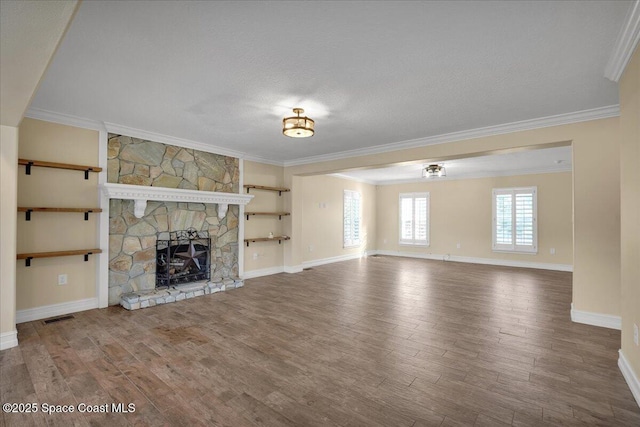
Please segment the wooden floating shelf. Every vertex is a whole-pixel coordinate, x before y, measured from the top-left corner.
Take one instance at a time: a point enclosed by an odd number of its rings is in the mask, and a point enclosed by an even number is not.
[[[246,218],[248,220],[249,220],[249,216],[278,216],[281,221],[282,216],[288,216],[291,214],[288,212],[245,212]]]
[[[249,193],[250,189],[254,189],[261,190],[278,192],[280,196],[284,192],[289,192],[290,190],[289,188],[279,187],[262,186],[258,185],[252,185],[248,184],[243,186],[246,190],[247,193]]]
[[[18,207],[18,212],[25,212],[26,217],[26,221],[31,221],[31,212],[63,212],[84,213],[84,219],[88,221],[89,213],[98,213],[102,212],[102,208],[63,208],[41,207]]]
[[[245,243],[248,248],[250,243],[258,242],[271,241],[275,241],[277,240],[279,244],[283,241],[290,240],[290,236],[275,236],[271,238],[267,237],[263,237],[253,238],[244,239]]]
[[[85,179],[88,179],[89,172],[101,172],[102,168],[94,166],[90,166],[71,164],[52,162],[43,161],[26,159],[18,159],[18,164],[26,166],[26,174],[30,175],[32,166],[52,168],[61,169],[72,170],[85,171]]]
[[[78,255],[84,255],[84,260],[88,262],[88,256],[94,254],[102,253],[101,249],[95,248],[97,249],[82,249],[76,250],[58,251],[50,252],[28,253],[23,253],[17,254],[17,259],[25,259],[25,265],[29,268],[31,259],[40,258],[58,257]]]

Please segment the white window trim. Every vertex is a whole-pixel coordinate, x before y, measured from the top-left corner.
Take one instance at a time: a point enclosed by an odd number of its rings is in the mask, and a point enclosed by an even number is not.
[[[537,209],[537,186],[530,187],[496,188],[492,189],[492,246],[493,252],[520,253],[537,254],[538,250],[538,232]],[[496,232],[497,228],[496,196],[502,194],[510,194],[513,198],[512,208],[515,209],[515,195],[519,193],[527,194],[532,193],[533,209],[533,245],[519,245],[515,244],[515,215],[512,209],[512,236],[512,244],[497,244]]]
[[[362,231],[362,227],[361,229],[362,221],[362,196],[360,192],[355,190],[347,190],[345,189],[343,193],[343,248],[353,248],[361,246],[362,238],[361,239]],[[355,241],[347,240],[345,235],[344,222],[345,209],[344,200],[345,196],[349,193],[356,194],[359,201],[358,223],[360,227],[359,233],[360,239]]]
[[[426,247],[430,246],[430,192],[413,192],[411,193],[399,193],[398,206],[398,225],[399,229],[398,241],[400,246],[411,246]],[[407,240],[402,238],[402,199],[409,197],[414,199],[417,197],[425,197],[427,201],[426,216],[427,214],[426,223],[427,228],[426,239],[417,241],[415,239]]]

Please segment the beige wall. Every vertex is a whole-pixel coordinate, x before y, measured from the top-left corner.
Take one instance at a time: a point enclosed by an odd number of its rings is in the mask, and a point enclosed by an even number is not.
[[[244,272],[266,269],[283,268],[283,247],[291,242],[283,242],[279,244],[275,242],[255,242],[248,247],[244,246]],[[283,167],[248,161],[244,161],[243,174],[245,184],[250,184],[277,187],[283,187]],[[267,237],[270,231],[278,235],[284,233],[284,223],[290,221],[290,217],[283,217],[281,221],[277,217],[267,216],[251,216],[249,220],[243,219],[245,226],[245,238],[258,237]],[[281,197],[275,192],[255,190],[250,190],[254,197],[245,207],[245,211],[264,212],[284,211],[285,201],[291,195],[284,192]]]
[[[24,261],[18,261],[16,279],[16,300],[18,310],[26,309],[96,297],[96,274],[97,257],[92,255],[86,263],[81,256],[33,259],[30,267],[25,267]],[[17,216],[17,253],[97,248],[99,244],[97,227],[99,214],[91,214],[88,221],[84,221],[83,213],[32,213],[30,221],[26,221],[24,213]],[[25,118],[20,127],[20,158],[85,165],[98,165],[98,132]],[[84,172],[34,167],[29,177],[25,173],[25,167],[21,166],[18,173],[18,206],[33,207],[98,207],[97,174],[91,173],[88,180],[84,180]],[[68,285],[57,285],[59,274],[68,274]]]
[[[640,378],[640,349],[633,341],[633,324],[640,326],[640,48],[637,48],[620,81],[620,101],[621,111],[620,124],[621,192],[621,245],[622,327],[622,351],[635,373],[636,378]]]
[[[302,262],[310,262],[335,257],[357,254],[376,249],[376,186],[331,176],[312,176],[302,178],[302,226],[301,245],[303,249]],[[360,191],[361,197],[362,220],[361,225],[361,246],[355,247],[343,248],[343,202],[344,190]]]
[[[0,335],[15,332],[15,316],[16,312],[15,307],[16,237],[17,188],[18,128],[1,125],[0,130],[0,187],[2,195],[0,199],[0,322]]]
[[[618,118],[611,118],[491,136],[384,153],[289,167],[285,168],[285,182],[295,186],[299,175],[321,174],[357,168],[378,166],[403,162],[415,162],[440,161],[507,150],[527,149],[572,144],[574,155],[574,261],[573,301],[575,309],[605,314],[620,315],[620,275],[619,178],[617,174],[595,173],[596,170],[619,170],[618,141]],[[303,247],[293,242],[285,251],[285,265],[295,265],[301,263]],[[292,237],[301,232],[302,224],[293,218],[290,230]],[[295,198],[290,206],[295,206]]]
[[[378,187],[378,237],[377,246],[378,250],[409,252],[426,255],[444,255],[528,262],[560,264],[573,264],[572,217],[572,180],[570,172],[558,173],[443,181],[430,181],[406,184],[387,185]],[[537,186],[538,218],[538,254],[517,254],[492,251],[492,188]],[[399,244],[398,195],[405,192],[430,192],[430,246],[425,248]],[[550,255],[550,248],[555,248],[556,254]]]
[[[619,148],[618,119],[587,122],[601,126],[590,126],[590,133],[576,138],[573,145],[574,201],[574,254],[573,303],[576,310],[620,316],[620,201],[619,190],[620,186],[619,173],[594,173],[594,171],[619,171]]]

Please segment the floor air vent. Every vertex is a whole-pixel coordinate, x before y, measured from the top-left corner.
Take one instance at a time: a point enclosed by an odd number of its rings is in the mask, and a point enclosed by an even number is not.
[[[48,324],[55,323],[61,321],[72,319],[75,317],[72,315],[64,315],[66,316],[62,316],[48,319],[43,321],[44,324]]]

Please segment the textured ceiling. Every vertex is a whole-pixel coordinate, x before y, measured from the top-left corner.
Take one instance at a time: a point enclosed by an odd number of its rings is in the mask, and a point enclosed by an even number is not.
[[[570,146],[522,151],[512,153],[491,155],[457,159],[437,163],[444,166],[446,170],[446,177],[432,179],[434,182],[448,180],[498,176],[521,175],[531,173],[547,173],[571,171],[572,165],[572,150]],[[413,181],[422,181],[422,169],[430,163],[421,163],[419,164],[390,166],[385,168],[354,170],[341,173],[335,175],[376,184],[384,184]]]
[[[602,76],[629,5],[629,1],[483,2],[211,2],[84,1],[81,6],[34,99],[31,107],[125,126],[224,147],[274,161],[283,161],[368,147],[617,104],[617,85]],[[294,107],[303,107],[316,122],[316,136],[306,139],[291,139],[281,135],[281,119]]]

